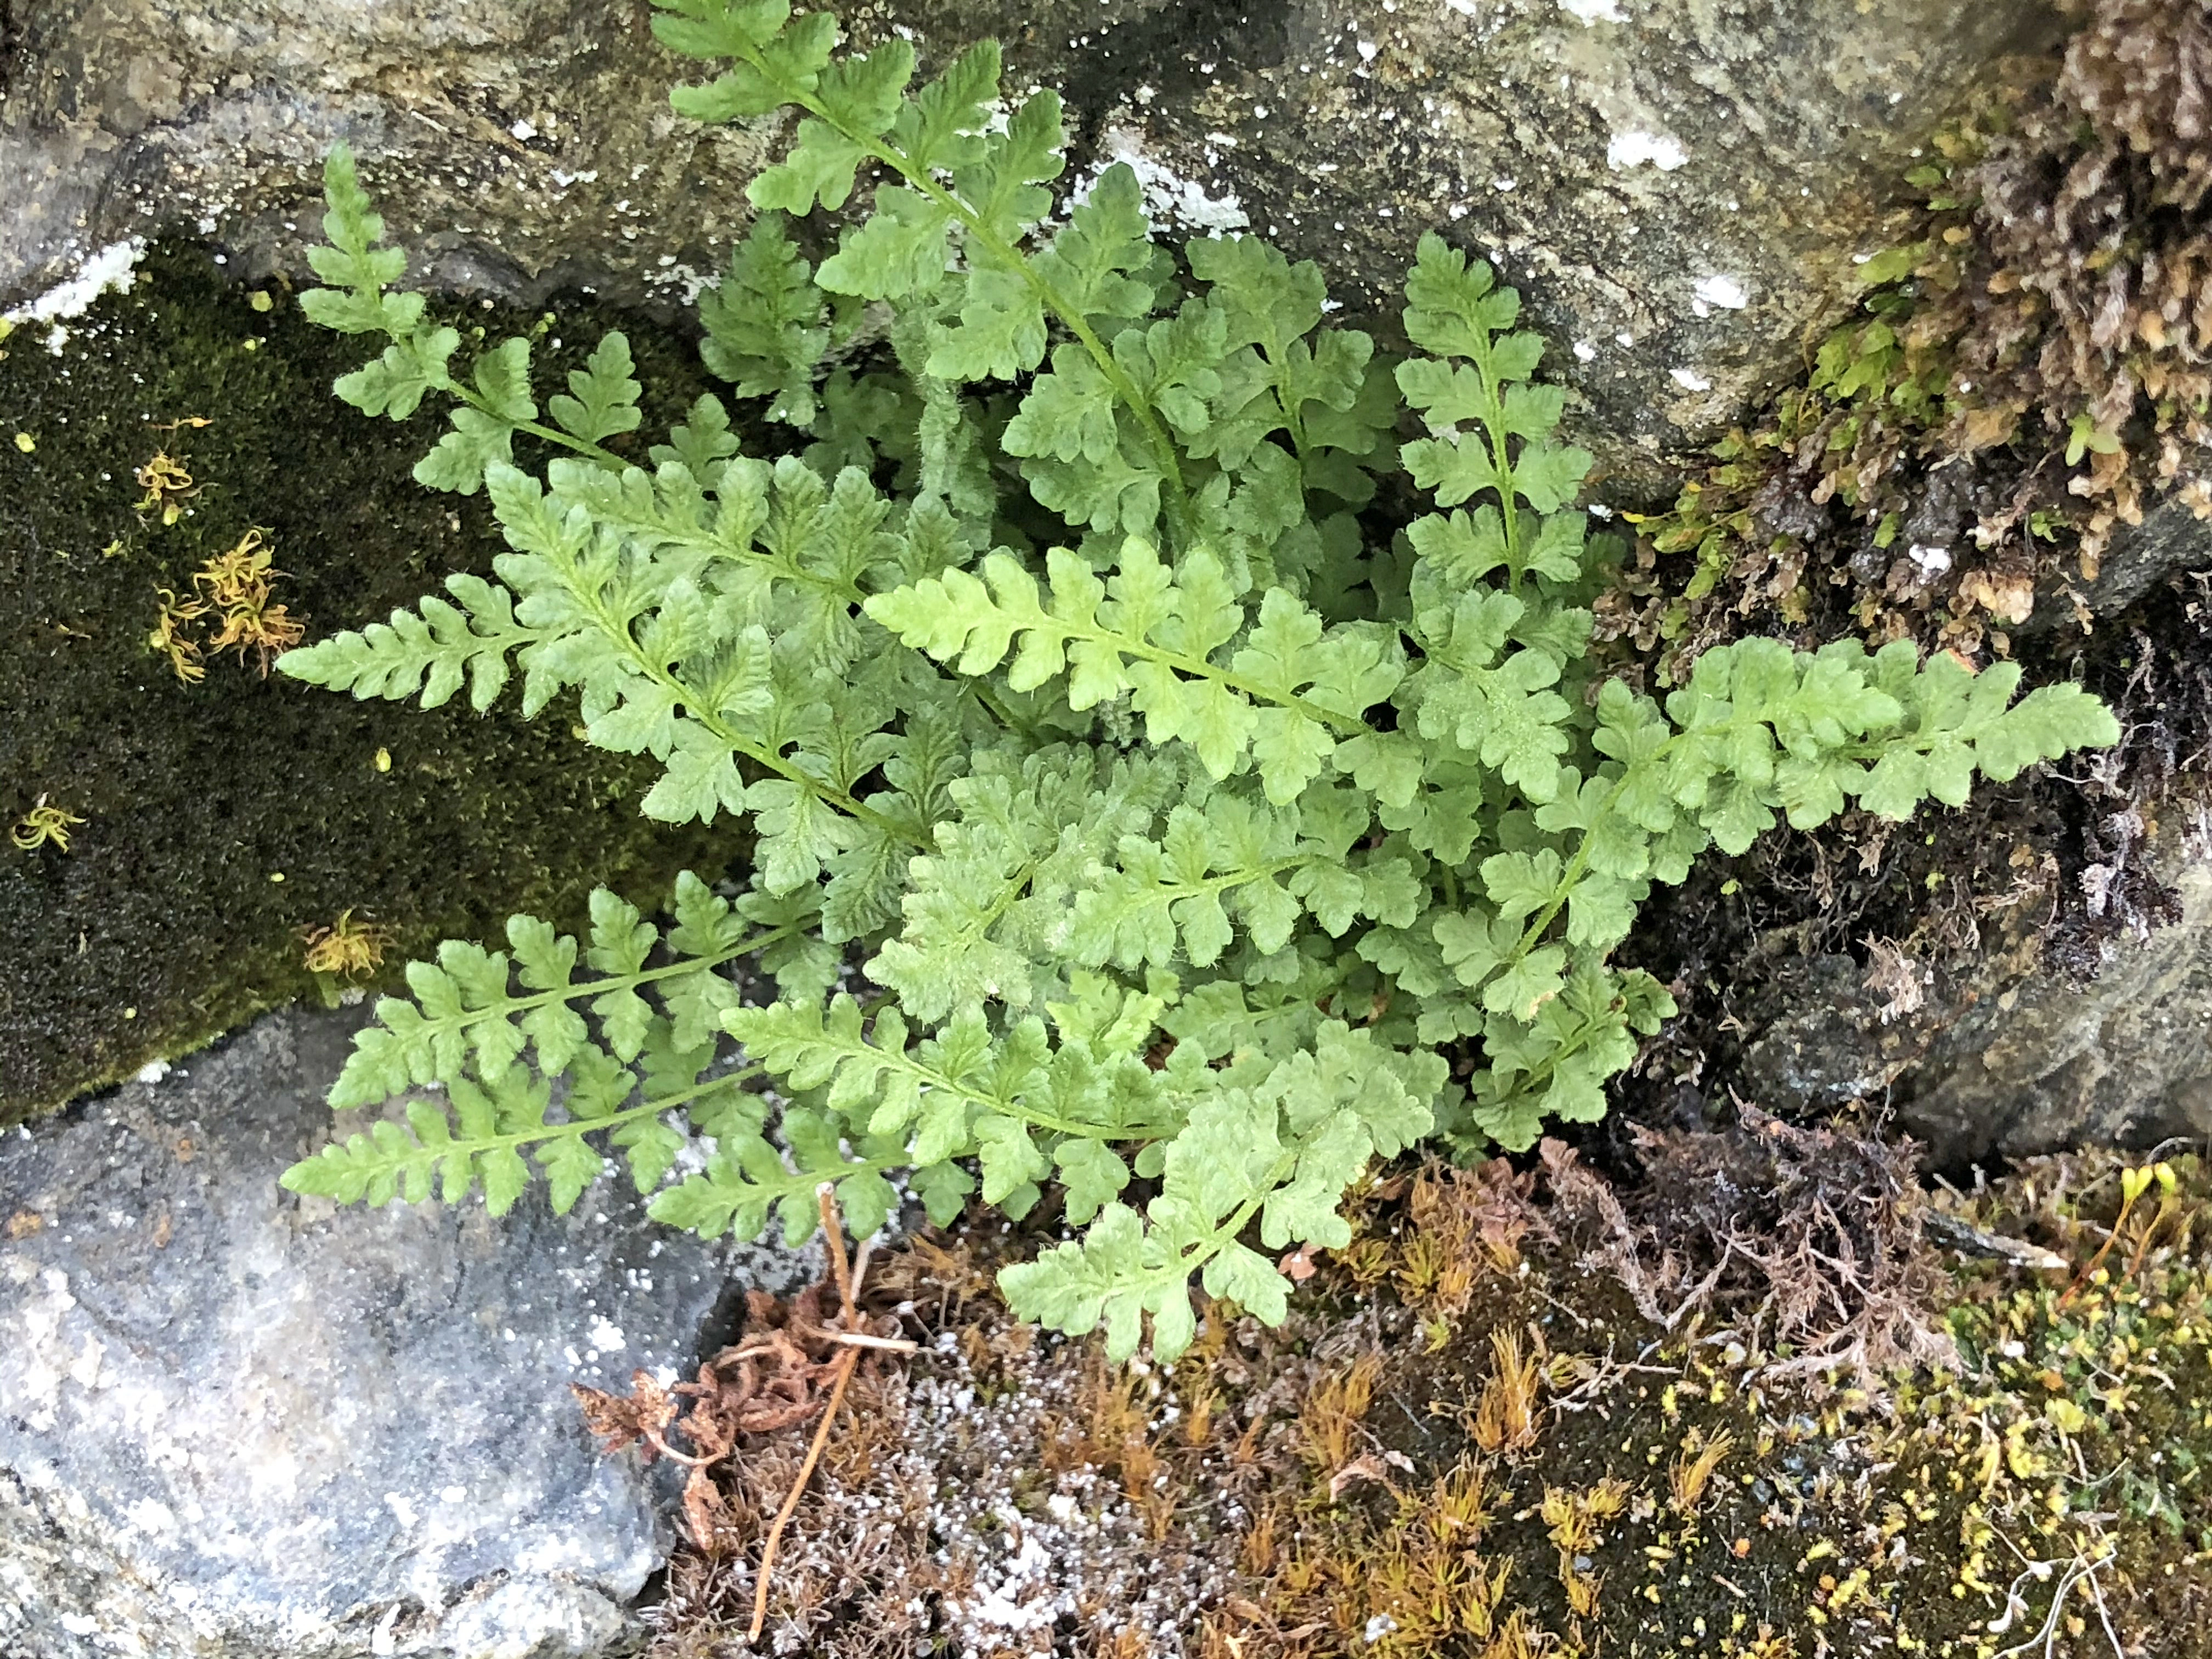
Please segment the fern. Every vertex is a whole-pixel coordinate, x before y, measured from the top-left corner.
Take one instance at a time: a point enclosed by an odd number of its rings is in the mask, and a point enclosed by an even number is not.
[[[674,102],[698,120],[799,113],[792,150],[750,185],[757,224],[703,308],[705,362],[798,453],[744,454],[730,406],[709,395],[637,462],[638,391],[626,343],[611,333],[540,411],[526,340],[463,349],[412,293],[343,150],[331,155],[315,319],[386,343],[337,392],[394,419],[440,399],[449,422],[417,471],[432,488],[486,491],[509,550],[410,613],[288,653],[286,673],[359,696],[491,705],[518,677],[525,716],[573,693],[588,739],[659,763],[643,810],[669,822],[738,820],[750,832],[751,880],[732,900],[686,878],[665,933],[601,893],[586,939],[518,917],[503,952],[449,943],[380,1007],[332,1096],[340,1107],[443,1088],[292,1170],[289,1185],[351,1200],[483,1192],[501,1210],[539,1176],[565,1207],[620,1154],[660,1219],[709,1232],[806,1234],[824,1182],[865,1233],[908,1191],[942,1221],[976,1198],[1019,1217],[1054,1194],[1075,1237],[1001,1276],[1017,1310],[1070,1333],[1106,1326],[1109,1352],[1180,1352],[1194,1329],[1191,1284],[1274,1320],[1289,1289],[1267,1253],[1345,1242],[1339,1199],[1370,1161],[1439,1133],[1462,1150],[1528,1147],[1549,1120],[1585,1121],[1673,1006],[1663,987],[1610,961],[1655,884],[1678,883],[1709,846],[1735,854],[1782,822],[1808,830],[1852,805],[1893,818],[2118,733],[2107,711],[2070,685],[2018,693],[2019,672],[1842,641],[1808,653],[1757,638],[1711,650],[1663,703],[1601,675],[1588,601],[1604,558],[1574,506],[1591,458],[1556,436],[1565,395],[1536,378],[1545,346],[1489,270],[1429,234],[1407,282],[1405,360],[1328,321],[1321,273],[1248,236],[1158,246],[1126,166],[1064,198],[1058,99],[1007,100],[989,44],[919,86],[906,44],[841,51],[835,21],[770,0],[656,0],[660,39],[720,70]],[[1435,506],[1386,537],[1378,482],[1401,471]],[[793,241],[790,219],[825,210],[845,222],[818,266]],[[712,1148],[670,1180],[691,1134]]]

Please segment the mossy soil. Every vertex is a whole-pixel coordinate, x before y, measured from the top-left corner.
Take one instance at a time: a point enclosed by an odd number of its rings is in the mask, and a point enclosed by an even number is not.
[[[1659,1247],[1632,1219],[1591,1236],[1547,1178],[1429,1168],[1384,1179],[1354,1202],[1355,1242],[1325,1254],[1278,1330],[1212,1303],[1192,1351],[1172,1367],[1106,1367],[1092,1339],[1062,1340],[1012,1324],[988,1288],[990,1262],[1025,1245],[988,1222],[878,1261],[877,1301],[921,1350],[872,1374],[835,1431],[775,1565],[765,1633],[745,1644],[762,1534],[795,1474],[811,1423],[744,1437],[689,1510],[695,1541],[672,1562],[653,1659],[763,1652],[842,1659],[957,1653],[1151,1659],[1818,1659],[1920,1654],[1954,1659],[2167,1659],[2212,1651],[2212,1513],[2203,1488],[2212,1458],[2212,1183],[2192,1157],[2123,1213],[2121,1158],[2095,1154],[2045,1161],[1942,1206],[1959,1223],[2051,1252],[2048,1269],[1917,1253],[1932,1360],[1869,1373],[1809,1365],[1765,1334],[1755,1276],[1666,1298],[1671,1329],[1646,1316],[1620,1271],[1626,1248],[1654,1273]]]
[[[312,327],[282,285],[241,291],[203,249],[177,243],[149,250],[129,292],[105,295],[52,351],[40,329],[20,326],[0,347],[0,823],[17,823],[40,798],[76,817],[67,847],[0,848],[0,1125],[21,1120],[216,1036],[259,1010],[319,989],[303,961],[302,933],[349,911],[389,933],[385,977],[446,936],[496,939],[509,912],[525,909],[574,924],[596,883],[651,902],[684,865],[714,872],[730,858],[727,837],[650,825],[637,811],[650,767],[586,747],[559,708],[526,723],[505,702],[481,717],[459,702],[434,711],[332,696],[222,655],[188,685],[148,643],[166,589],[189,594],[195,568],[260,528],[282,572],[272,594],[316,636],[380,618],[461,570],[487,571],[500,544],[482,499],[432,493],[409,476],[443,416],[428,408],[403,427],[360,416],[330,393],[363,346]],[[538,333],[542,376],[574,366],[612,319],[584,311],[516,316],[472,305],[452,309],[458,326]],[[689,342],[624,318],[651,396],[646,433],[702,389]],[[178,460],[195,483],[173,523],[147,509],[135,473],[159,452]]]

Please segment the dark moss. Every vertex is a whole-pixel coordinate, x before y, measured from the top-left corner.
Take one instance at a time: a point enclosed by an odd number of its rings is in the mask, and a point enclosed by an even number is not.
[[[595,883],[650,898],[679,865],[716,867],[729,852],[705,834],[649,825],[636,809],[650,767],[585,747],[560,706],[526,724],[506,702],[486,719],[458,704],[434,711],[335,696],[222,658],[189,686],[146,643],[163,587],[189,591],[191,571],[256,526],[268,532],[283,577],[274,594],[317,635],[380,617],[462,569],[487,570],[498,545],[483,502],[425,491],[409,475],[442,416],[428,410],[403,428],[359,416],[330,394],[331,380],[359,361],[361,344],[312,328],[280,287],[264,312],[197,248],[166,246],[149,253],[130,294],[105,297],[54,355],[30,329],[0,347],[0,822],[15,823],[40,796],[82,818],[67,851],[0,849],[0,1124],[33,1115],[313,988],[298,933],[351,909],[390,930],[395,963],[448,936],[493,936],[515,908],[574,920]],[[701,388],[686,341],[626,319],[648,392],[647,432]],[[469,312],[455,321],[503,333],[544,322],[539,384],[580,357],[609,319]],[[134,471],[161,449],[180,459],[200,487],[173,526],[137,511]],[[194,416],[210,424],[155,428]]]

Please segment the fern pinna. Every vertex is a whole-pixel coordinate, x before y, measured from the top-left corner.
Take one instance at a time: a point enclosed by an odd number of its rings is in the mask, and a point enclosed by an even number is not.
[[[524,715],[574,692],[590,742],[660,763],[643,810],[665,821],[744,819],[754,838],[750,884],[728,897],[687,878],[665,931],[601,893],[585,939],[517,917],[505,952],[449,943],[362,1031],[334,1102],[362,1105],[433,1084],[445,1092],[290,1170],[290,1187],[350,1199],[483,1191],[501,1209],[539,1172],[564,1206],[619,1152],[660,1219],[708,1232],[807,1231],[825,1180],[866,1234],[908,1192],[941,1221],[980,1198],[1018,1217],[1056,1186],[1072,1237],[1001,1276],[1017,1310],[1069,1333],[1106,1326],[1109,1352],[1180,1352],[1194,1329],[1190,1282],[1272,1321],[1288,1291],[1275,1253],[1346,1242],[1340,1196],[1370,1161],[1431,1135],[1522,1149],[1548,1119],[1584,1121],[1673,1005],[1659,983],[1608,963],[1654,883],[1677,883],[1707,846],[1739,853],[1781,817],[1806,830],[1854,804],[1892,818],[2117,733],[2105,708],[2068,684],[2015,695],[2019,671],[1842,641],[1809,653],[1758,638],[1710,650],[1662,702],[1595,675],[1588,650],[1597,560],[1574,501],[1591,458],[1556,439],[1564,392],[1535,379],[1544,347],[1488,269],[1429,234],[1407,280],[1403,362],[1327,319],[1322,274],[1248,235],[1159,246],[1126,165],[1066,190],[1058,97],[1006,98],[995,46],[977,46],[916,90],[910,46],[841,51],[836,21],[771,0],[656,0],[660,39],[725,69],[673,101],[706,122],[799,115],[790,153],[749,186],[757,222],[702,310],[707,366],[794,435],[777,456],[741,454],[729,407],[710,395],[643,456],[628,344],[611,332],[541,412],[524,338],[476,352],[426,315],[342,150],[331,155],[313,319],[386,343],[338,393],[397,420],[437,398],[449,425],[416,475],[433,489],[487,492],[510,551],[412,611],[285,655],[286,673],[356,695],[492,704],[519,672]],[[1436,508],[1392,531],[1377,481],[1401,471]],[[786,216],[842,214],[833,252],[811,266]],[[668,1182],[690,1133],[712,1142],[704,1167]],[[553,454],[535,471],[517,464],[518,437]]]

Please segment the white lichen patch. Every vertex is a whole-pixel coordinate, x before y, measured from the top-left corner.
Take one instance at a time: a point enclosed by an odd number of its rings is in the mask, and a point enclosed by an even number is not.
[[[1152,152],[1146,134],[1132,125],[1116,125],[1108,128],[1101,147],[1105,159],[1099,168],[1077,187],[1076,200],[1085,199],[1090,187],[1104,167],[1117,162],[1127,165],[1137,178],[1148,216],[1156,226],[1171,226],[1194,234],[1221,234],[1248,228],[1251,222],[1236,192],[1216,197],[1198,182],[1182,175]]]
[[[1559,9],[1586,26],[1600,21],[1620,23],[1626,21],[1619,9],[1618,0],[1559,0]]]
[[[1679,386],[1686,391],[1701,392],[1711,389],[1712,383],[1710,379],[1688,368],[1677,367],[1669,370],[1670,378]]]

